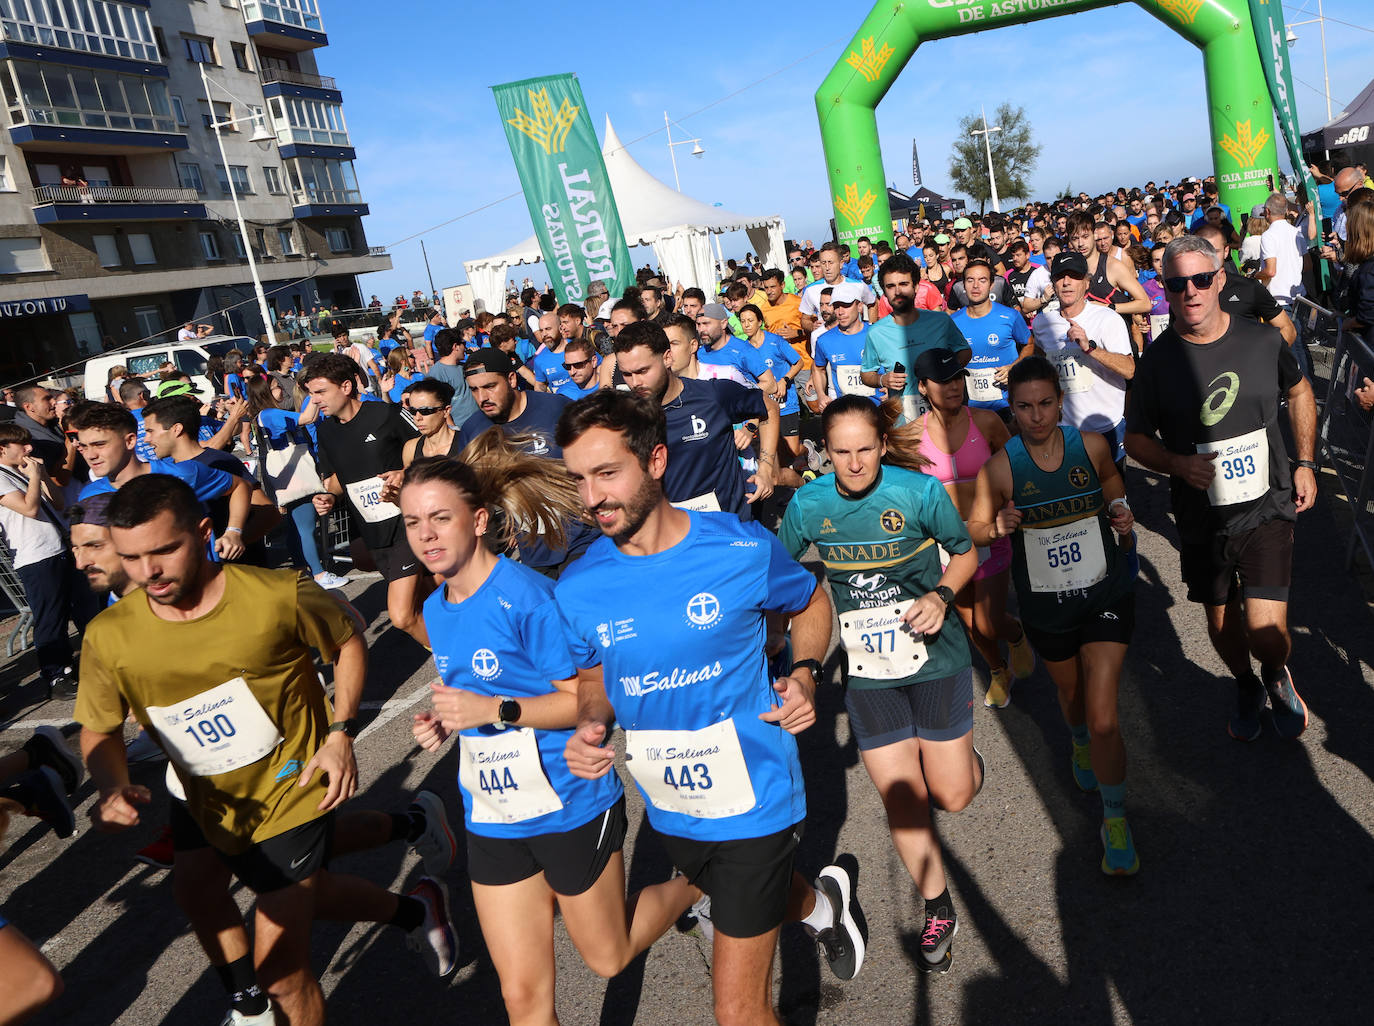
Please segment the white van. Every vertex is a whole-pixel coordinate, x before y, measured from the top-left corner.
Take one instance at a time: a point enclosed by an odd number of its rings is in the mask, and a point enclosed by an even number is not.
[[[86,361],[84,377],[84,390],[87,398],[96,401],[108,401],[106,390],[110,368],[124,364],[131,378],[143,376],[150,381],[156,378],[159,366],[171,360],[178,370],[190,374],[203,399],[208,399],[214,393],[206,372],[209,356],[223,356],[234,348],[250,355],[255,342],[250,336],[211,335],[195,341],[181,342],[170,341],[160,345],[145,346],[103,354]],[[150,385],[150,391],[155,391],[155,385]]]

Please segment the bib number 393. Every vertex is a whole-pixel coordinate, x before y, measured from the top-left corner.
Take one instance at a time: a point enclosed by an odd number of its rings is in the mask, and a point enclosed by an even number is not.
[[[244,678],[238,677],[173,706],[148,706],[147,711],[154,727],[177,763],[194,776],[211,776],[229,772],[251,764],[267,755],[281,743],[283,736],[252,693]]]
[[[626,766],[650,803],[657,809],[703,819],[725,818],[749,811],[757,802],[733,721],[728,719],[700,730],[626,730]]]
[[[1262,427],[1245,434],[1216,442],[1197,444],[1199,454],[1216,453],[1214,478],[1208,489],[1208,499],[1212,506],[1223,506],[1252,501],[1261,497],[1269,491],[1269,446],[1266,428]]]
[[[903,679],[915,675],[929,658],[923,636],[915,634],[901,616],[910,603],[900,603],[876,608],[851,611],[840,615],[841,639],[849,660],[853,676],[879,680]]]
[[[1032,592],[1067,592],[1088,588],[1104,579],[1107,574],[1106,558],[1100,526],[1096,516],[1053,528],[1035,529],[1022,528],[1028,577]]]
[[[385,482],[378,476],[346,485],[347,492],[360,516],[369,523],[384,522],[400,515],[399,507],[392,503],[383,501],[380,495]]]
[[[512,728],[496,735],[461,735],[459,740],[460,754],[460,784],[471,799],[473,823],[509,824],[535,818],[562,809],[563,805],[544,773],[534,732],[526,728]]]

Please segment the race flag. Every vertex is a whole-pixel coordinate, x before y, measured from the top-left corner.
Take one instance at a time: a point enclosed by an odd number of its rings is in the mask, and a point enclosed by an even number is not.
[[[492,87],[548,274],[560,303],[585,304],[590,282],[600,279],[616,297],[634,282],[634,272],[603,158],[576,76],[565,74],[524,80]]]
[[[915,190],[921,189],[921,173],[920,171],[916,140],[913,138],[913,154],[912,158],[913,162],[912,166],[913,174],[913,185]]]

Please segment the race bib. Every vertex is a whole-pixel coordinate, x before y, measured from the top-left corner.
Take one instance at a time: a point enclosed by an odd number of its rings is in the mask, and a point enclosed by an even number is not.
[[[1076,394],[1085,392],[1091,389],[1094,379],[1094,372],[1085,362],[1079,359],[1080,351],[1076,344],[1071,348],[1059,350],[1048,355],[1057,370],[1062,391],[1066,394]]]
[[[917,393],[903,394],[901,397],[904,422],[911,423],[923,416],[930,409],[925,397]]]
[[[534,732],[531,728],[509,728],[496,735],[461,735],[459,739],[460,757],[460,784],[472,800],[472,822],[477,823],[511,824],[539,817],[563,808],[563,804],[544,773]]]
[[[626,766],[648,800],[658,810],[705,819],[723,818],[745,813],[756,806],[755,795],[733,721],[728,719],[700,730],[626,730]]]
[[[995,379],[997,368],[976,368],[968,370],[967,385],[969,402],[990,402],[1002,400],[1004,393],[997,385]]]
[[[1151,341],[1157,340],[1170,325],[1171,318],[1171,314],[1151,314],[1149,318],[1150,332]]]
[[[229,772],[254,763],[266,756],[282,742],[283,736],[257,700],[242,677],[237,677],[173,706],[148,706],[147,711],[152,725],[179,766],[196,776],[212,776]]]
[[[722,509],[714,492],[713,491],[688,499],[671,503],[675,507],[686,510],[700,512],[718,512]]]
[[[881,680],[903,679],[915,675],[929,658],[923,637],[902,620],[902,614],[910,605],[910,601],[876,608],[840,613],[841,640],[849,659],[851,674],[865,678]]]
[[[1101,528],[1096,516],[1057,527],[1040,529],[1022,528],[1028,577],[1032,591],[1045,593],[1074,591],[1085,589],[1103,580],[1108,573]]]
[[[838,394],[842,396],[853,394],[872,397],[877,390],[863,383],[861,379],[861,367],[857,365],[833,365],[835,379]]]
[[[376,523],[390,520],[400,515],[399,507],[392,503],[383,501],[380,494],[385,484],[380,477],[374,477],[346,485],[347,492],[360,516],[369,523]]]
[[[1262,427],[1245,434],[1216,442],[1197,444],[1198,454],[1217,453],[1215,473],[1207,494],[1212,506],[1223,506],[1252,501],[1265,495],[1269,489],[1269,447],[1266,428]]]

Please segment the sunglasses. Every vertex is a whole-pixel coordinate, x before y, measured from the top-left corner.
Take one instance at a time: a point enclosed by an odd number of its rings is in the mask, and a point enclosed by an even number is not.
[[[1187,285],[1190,280],[1196,290],[1203,291],[1210,288],[1214,279],[1221,271],[1216,269],[1215,271],[1203,272],[1187,276],[1169,277],[1164,280],[1165,287],[1169,292],[1177,294],[1184,292]]]
[[[571,363],[565,362],[563,365],[566,370],[577,370],[587,366],[591,361],[590,357],[580,361],[572,362]]]
[[[446,411],[448,407],[440,406],[412,406],[409,411],[413,414],[417,414],[427,416]]]

